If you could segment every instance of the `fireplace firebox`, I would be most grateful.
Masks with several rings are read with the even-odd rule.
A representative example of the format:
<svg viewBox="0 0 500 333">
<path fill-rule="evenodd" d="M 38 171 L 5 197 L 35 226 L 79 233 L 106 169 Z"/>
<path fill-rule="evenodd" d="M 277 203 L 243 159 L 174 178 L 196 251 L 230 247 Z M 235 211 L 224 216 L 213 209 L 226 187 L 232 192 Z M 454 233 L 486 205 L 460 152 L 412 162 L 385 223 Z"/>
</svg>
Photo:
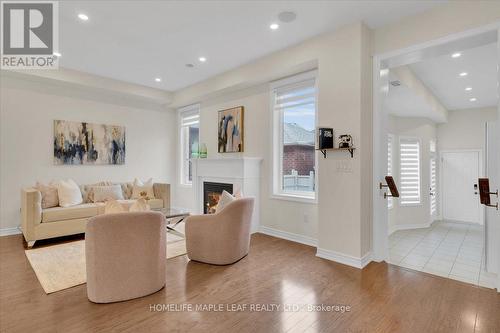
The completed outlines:
<svg viewBox="0 0 500 333">
<path fill-rule="evenodd" d="M 232 194 L 233 194 L 233 184 L 213 182 L 203 182 L 203 195 L 204 199 L 203 204 L 204 210 L 204 214 L 211 214 L 215 213 L 215 209 L 219 201 L 221 195 L 224 190 Z"/>
</svg>

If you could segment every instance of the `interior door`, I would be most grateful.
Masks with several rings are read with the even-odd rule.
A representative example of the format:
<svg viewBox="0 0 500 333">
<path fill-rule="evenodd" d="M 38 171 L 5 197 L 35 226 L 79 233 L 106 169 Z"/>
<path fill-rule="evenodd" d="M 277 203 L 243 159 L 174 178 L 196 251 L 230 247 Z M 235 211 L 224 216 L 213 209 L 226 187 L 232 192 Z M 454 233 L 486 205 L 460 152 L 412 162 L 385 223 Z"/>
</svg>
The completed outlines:
<svg viewBox="0 0 500 333">
<path fill-rule="evenodd" d="M 480 155 L 478 151 L 457 151 L 455 152 L 442 152 L 441 157 L 441 172 L 440 177 L 442 181 L 442 191 L 441 196 L 443 212 L 443 218 L 449 220 L 482 224 L 478 191 L 474 189 L 474 184 L 477 184 L 480 173 Z"/>
<path fill-rule="evenodd" d="M 499 254 L 500 248 L 500 212 L 490 207 L 485 207 L 486 245 L 486 269 L 488 272 L 499 273 L 500 256 Z M 496 123 L 490 122 L 487 124 L 486 153 L 486 175 L 489 179 L 490 191 L 494 192 L 500 187 L 499 170 L 498 166 L 500 155 L 498 151 L 500 147 L 497 136 L 500 136 L 497 132 L 498 127 Z M 492 205 L 499 201 L 499 198 L 491 194 L 490 198 Z"/>
</svg>

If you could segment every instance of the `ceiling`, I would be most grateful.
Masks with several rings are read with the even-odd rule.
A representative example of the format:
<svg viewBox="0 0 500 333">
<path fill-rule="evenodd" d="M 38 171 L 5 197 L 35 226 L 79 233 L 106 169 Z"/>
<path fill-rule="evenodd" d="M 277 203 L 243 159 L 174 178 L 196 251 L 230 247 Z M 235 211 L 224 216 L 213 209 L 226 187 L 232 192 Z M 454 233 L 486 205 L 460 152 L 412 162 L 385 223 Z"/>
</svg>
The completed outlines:
<svg viewBox="0 0 500 333">
<path fill-rule="evenodd" d="M 374 28 L 399 20 L 404 16 L 420 13 L 446 1 L 243 1 L 61 1 L 59 7 L 60 15 L 60 66 L 102 76 L 170 91 L 177 90 L 254 60 L 265 55 L 346 24 L 362 20 L 370 27 Z M 290 23 L 279 22 L 276 16 L 283 11 L 294 11 L 297 15 L 296 20 Z M 269 25 L 277 21 L 281 27 L 275 31 L 269 30 Z M 80 12 L 90 17 L 87 21 L 82 21 L 77 17 Z M 208 58 L 204 64 L 198 61 L 200 56 Z M 195 64 L 193 68 L 185 67 L 187 63 Z M 161 78 L 162 82 L 154 82 L 157 77 Z"/>
<path fill-rule="evenodd" d="M 411 69 L 414 73 L 437 98 L 446 109 L 451 110 L 496 106 L 498 102 L 497 69 L 497 64 L 498 60 L 497 55 L 496 43 L 491 43 L 486 45 L 469 49 L 454 51 L 462 54 L 457 58 L 452 58 L 450 54 L 445 55 L 410 65 Z M 463 78 L 458 75 L 463 72 L 467 72 L 469 74 Z M 472 91 L 465 91 L 465 87 L 471 87 Z M 474 97 L 478 100 L 474 102 L 469 101 Z"/>
<path fill-rule="evenodd" d="M 435 122 L 443 122 L 447 119 L 437 118 L 439 115 L 428 102 L 424 97 L 403 83 L 399 86 L 395 87 L 389 86 L 389 94 L 388 94 L 384 105 L 388 112 L 390 114 L 400 117 L 427 118 Z"/>
</svg>

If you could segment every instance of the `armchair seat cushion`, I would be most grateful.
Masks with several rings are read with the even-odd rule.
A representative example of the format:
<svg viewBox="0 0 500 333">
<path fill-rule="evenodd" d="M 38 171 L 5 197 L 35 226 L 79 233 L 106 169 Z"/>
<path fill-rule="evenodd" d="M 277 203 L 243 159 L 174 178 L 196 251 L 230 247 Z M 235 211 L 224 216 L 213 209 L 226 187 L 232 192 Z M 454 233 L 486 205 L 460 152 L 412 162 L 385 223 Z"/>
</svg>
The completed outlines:
<svg viewBox="0 0 500 333">
<path fill-rule="evenodd" d="M 68 207 L 56 207 L 44 209 L 42 211 L 42 223 L 58 221 L 65 220 L 87 218 L 95 216 L 100 214 L 100 209 L 103 209 L 104 205 L 103 203 L 89 203 Z"/>
</svg>

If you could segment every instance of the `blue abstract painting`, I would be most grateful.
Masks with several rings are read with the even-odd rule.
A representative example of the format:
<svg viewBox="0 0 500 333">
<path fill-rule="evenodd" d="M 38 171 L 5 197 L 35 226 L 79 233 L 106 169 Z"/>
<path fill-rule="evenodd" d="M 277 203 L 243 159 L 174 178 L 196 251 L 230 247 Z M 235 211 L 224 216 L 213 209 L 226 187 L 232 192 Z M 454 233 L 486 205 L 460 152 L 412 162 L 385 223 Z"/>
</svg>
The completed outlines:
<svg viewBox="0 0 500 333">
<path fill-rule="evenodd" d="M 244 148 L 243 142 L 244 143 L 243 131 L 244 125 L 243 123 L 244 107 L 241 106 L 224 110 L 218 112 L 218 153 L 243 152 Z"/>
<path fill-rule="evenodd" d="M 95 124 L 84 122 L 77 122 L 61 120 L 54 120 L 54 164 L 59 165 L 96 165 L 100 164 L 117 165 L 125 164 L 125 127 L 119 126 L 100 124 Z"/>
</svg>

